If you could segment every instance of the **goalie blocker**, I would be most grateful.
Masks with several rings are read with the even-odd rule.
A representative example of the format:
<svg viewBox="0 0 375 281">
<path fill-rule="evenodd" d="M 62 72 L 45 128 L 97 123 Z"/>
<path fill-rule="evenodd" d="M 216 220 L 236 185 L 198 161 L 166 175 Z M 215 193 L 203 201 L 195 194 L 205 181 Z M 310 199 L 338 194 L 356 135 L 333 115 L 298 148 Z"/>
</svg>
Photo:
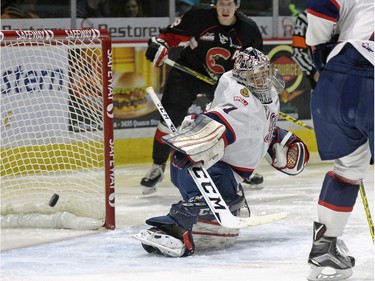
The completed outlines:
<svg viewBox="0 0 375 281">
<path fill-rule="evenodd" d="M 188 163 L 201 163 L 206 170 L 221 159 L 224 154 L 225 143 L 222 137 L 225 131 L 225 126 L 209 117 L 202 114 L 197 116 L 197 117 L 194 121 L 193 116 L 188 116 L 183 122 L 179 129 L 174 133 L 164 136 L 163 140 L 175 150 L 172 159 L 173 159 L 172 163 L 179 168 L 184 168 L 190 164 Z"/>
</svg>

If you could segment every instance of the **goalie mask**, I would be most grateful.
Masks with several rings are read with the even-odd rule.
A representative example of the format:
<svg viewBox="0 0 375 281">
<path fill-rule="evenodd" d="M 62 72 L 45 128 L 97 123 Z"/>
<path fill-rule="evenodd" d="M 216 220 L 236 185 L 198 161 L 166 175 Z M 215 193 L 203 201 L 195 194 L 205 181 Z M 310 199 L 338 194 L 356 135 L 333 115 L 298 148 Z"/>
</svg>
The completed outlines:
<svg viewBox="0 0 375 281">
<path fill-rule="evenodd" d="M 232 72 L 234 78 L 239 83 L 250 89 L 253 94 L 264 104 L 267 104 L 272 102 L 271 90 L 273 85 L 276 88 L 277 92 L 281 92 L 285 85 L 284 81 L 280 77 L 275 69 L 274 69 L 267 56 L 260 51 L 251 47 L 239 53 L 238 57 L 236 58 Z"/>
</svg>

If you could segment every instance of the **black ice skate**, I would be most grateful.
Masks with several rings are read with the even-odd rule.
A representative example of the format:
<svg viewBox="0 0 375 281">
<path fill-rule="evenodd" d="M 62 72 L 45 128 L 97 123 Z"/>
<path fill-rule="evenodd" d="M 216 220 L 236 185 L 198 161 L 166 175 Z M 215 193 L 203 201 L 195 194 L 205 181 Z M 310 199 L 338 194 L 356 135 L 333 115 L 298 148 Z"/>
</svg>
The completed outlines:
<svg viewBox="0 0 375 281">
<path fill-rule="evenodd" d="M 345 253 L 348 251 L 343 241 L 339 240 L 335 237 L 329 237 L 323 236 L 326 231 L 326 226 L 318 222 L 314 222 L 314 230 L 313 245 L 309 256 L 308 263 L 311 266 L 312 270 L 307 279 L 311 281 L 320 280 L 327 280 L 334 281 L 348 279 L 352 274 L 352 268 L 355 264 L 355 259 L 351 256 L 349 256 Z"/>
<path fill-rule="evenodd" d="M 141 183 L 140 183 L 143 189 L 141 194 L 145 195 L 150 194 L 156 192 L 157 190 L 158 183 L 160 183 L 163 179 L 164 178 L 164 174 L 165 164 L 160 165 L 154 164 L 153 164 L 151 168 L 144 178 L 142 178 Z"/>
<path fill-rule="evenodd" d="M 253 173 L 248 179 L 244 179 L 244 180 L 241 184 L 243 188 L 254 189 L 261 189 L 264 187 L 260 185 L 263 183 L 263 176 L 257 173 Z"/>
</svg>

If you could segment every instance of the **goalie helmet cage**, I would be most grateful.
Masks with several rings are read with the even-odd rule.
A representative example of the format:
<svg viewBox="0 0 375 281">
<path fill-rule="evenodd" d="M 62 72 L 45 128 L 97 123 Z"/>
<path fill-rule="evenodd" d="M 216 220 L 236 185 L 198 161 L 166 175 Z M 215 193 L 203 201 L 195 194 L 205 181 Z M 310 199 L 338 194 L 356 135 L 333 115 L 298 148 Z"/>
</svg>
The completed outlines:
<svg viewBox="0 0 375 281">
<path fill-rule="evenodd" d="M 1 81 L 1 148 L 0 172 L 1 176 L 1 227 L 25 227 L 82 229 L 115 228 L 114 153 L 112 75 L 111 39 L 107 30 L 91 29 L 67 30 L 26 30 L 0 31 Z"/>
</svg>

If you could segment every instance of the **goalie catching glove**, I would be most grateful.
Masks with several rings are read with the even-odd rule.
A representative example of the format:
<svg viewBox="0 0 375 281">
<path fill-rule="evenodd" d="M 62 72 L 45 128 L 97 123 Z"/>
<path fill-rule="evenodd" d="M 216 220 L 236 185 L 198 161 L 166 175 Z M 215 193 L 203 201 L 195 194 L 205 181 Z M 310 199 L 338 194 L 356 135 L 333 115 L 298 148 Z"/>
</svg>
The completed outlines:
<svg viewBox="0 0 375 281">
<path fill-rule="evenodd" d="M 278 170 L 289 175 L 297 175 L 302 172 L 307 163 L 309 159 L 309 152 L 304 142 L 300 139 L 294 134 L 278 127 L 275 128 L 273 135 L 273 139 L 270 145 L 265 157 L 269 164 Z"/>
<path fill-rule="evenodd" d="M 183 124 L 178 128 L 177 132 L 164 136 L 163 139 L 169 146 L 176 150 L 173 155 L 172 160 L 172 164 L 179 168 L 185 168 L 191 163 L 202 163 L 203 167 L 207 169 L 217 162 L 223 157 L 225 145 L 222 137 L 226 129 L 224 125 L 202 114 L 200 115 L 194 120 L 189 117 L 185 118 Z"/>
<path fill-rule="evenodd" d="M 147 60 L 151 61 L 155 67 L 161 67 L 164 63 L 165 56 L 166 58 L 168 54 L 168 45 L 163 39 L 155 37 L 153 37 L 149 39 L 148 43 L 148 47 L 146 52 L 146 56 Z"/>
</svg>

